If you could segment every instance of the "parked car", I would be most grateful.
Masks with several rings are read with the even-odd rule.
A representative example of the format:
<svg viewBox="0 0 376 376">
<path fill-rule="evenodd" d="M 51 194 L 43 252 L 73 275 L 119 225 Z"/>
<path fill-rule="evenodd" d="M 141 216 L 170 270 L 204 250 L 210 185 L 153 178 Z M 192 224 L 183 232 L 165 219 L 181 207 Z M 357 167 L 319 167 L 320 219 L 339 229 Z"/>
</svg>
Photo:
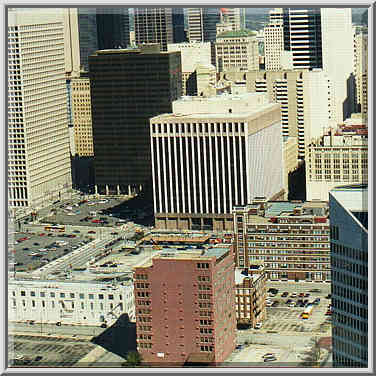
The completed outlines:
<svg viewBox="0 0 376 376">
<path fill-rule="evenodd" d="M 262 327 L 262 323 L 256 323 L 254 328 L 257 329 L 261 329 Z"/>
<path fill-rule="evenodd" d="M 291 302 L 289 305 L 289 307 L 295 307 L 296 306 L 295 302 Z"/>
<path fill-rule="evenodd" d="M 292 301 L 292 299 L 288 299 L 286 302 L 286 304 L 290 304 Z"/>
<path fill-rule="evenodd" d="M 279 303 L 278 301 L 274 301 L 272 304 L 272 307 L 276 307 L 280 304 Z"/>
<path fill-rule="evenodd" d="M 33 243 L 34 246 L 38 246 L 41 245 L 37 242 Z"/>
<path fill-rule="evenodd" d="M 278 359 L 274 356 L 269 356 L 271 357 L 266 357 L 264 358 L 264 362 L 268 362 L 277 360 Z"/>
<path fill-rule="evenodd" d="M 299 292 L 299 297 L 304 297 L 305 294 L 302 292 L 300 294 Z"/>
<path fill-rule="evenodd" d="M 310 295 L 310 293 L 305 293 L 304 297 L 309 297 Z"/>
<path fill-rule="evenodd" d="M 270 357 L 274 357 L 276 355 L 273 353 L 267 353 L 263 355 L 262 358 Z"/>
<path fill-rule="evenodd" d="M 87 232 L 90 234 L 95 234 L 96 232 L 92 230 Z"/>
<path fill-rule="evenodd" d="M 327 316 L 331 316 L 332 315 L 332 311 L 330 310 L 326 310 L 328 311 L 324 314 Z"/>
<path fill-rule="evenodd" d="M 328 299 L 331 299 L 331 294 L 329 294 L 324 298 Z"/>
<path fill-rule="evenodd" d="M 289 293 L 287 292 L 283 292 L 281 295 L 281 297 L 287 297 Z"/>
<path fill-rule="evenodd" d="M 291 294 L 290 297 L 292 298 L 296 298 L 297 297 L 297 293 L 295 292 Z"/>
</svg>

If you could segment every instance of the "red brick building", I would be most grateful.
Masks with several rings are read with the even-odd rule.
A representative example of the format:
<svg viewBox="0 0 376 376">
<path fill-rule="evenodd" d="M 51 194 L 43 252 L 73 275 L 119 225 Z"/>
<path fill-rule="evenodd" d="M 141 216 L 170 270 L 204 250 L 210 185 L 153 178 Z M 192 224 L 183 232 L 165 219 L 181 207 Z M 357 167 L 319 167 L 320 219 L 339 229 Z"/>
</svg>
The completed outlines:
<svg viewBox="0 0 376 376">
<path fill-rule="evenodd" d="M 231 245 L 223 245 L 200 250 L 196 249 L 181 251 L 169 249 L 162 252 L 151 260 L 134 269 L 134 277 L 137 335 L 137 347 L 145 363 L 165 366 L 170 365 L 180 366 L 186 363 L 201 362 L 214 365 L 224 361 L 235 349 L 236 341 L 235 283 L 234 272 L 234 257 Z"/>
</svg>

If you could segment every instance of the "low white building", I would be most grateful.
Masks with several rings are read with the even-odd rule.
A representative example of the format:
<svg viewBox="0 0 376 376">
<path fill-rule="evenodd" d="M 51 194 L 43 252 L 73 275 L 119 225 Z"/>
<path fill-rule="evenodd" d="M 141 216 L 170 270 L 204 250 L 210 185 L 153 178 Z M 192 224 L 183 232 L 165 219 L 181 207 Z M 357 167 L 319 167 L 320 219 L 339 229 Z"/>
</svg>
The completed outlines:
<svg viewBox="0 0 376 376">
<path fill-rule="evenodd" d="M 93 325 L 112 324 L 123 314 L 128 314 L 129 321 L 135 321 L 135 311 L 133 285 L 130 281 L 114 283 L 94 281 L 64 281 L 42 280 L 10 280 L 8 286 L 8 315 L 9 322 L 24 322 L 33 321 L 37 323 L 54 324 Z"/>
</svg>

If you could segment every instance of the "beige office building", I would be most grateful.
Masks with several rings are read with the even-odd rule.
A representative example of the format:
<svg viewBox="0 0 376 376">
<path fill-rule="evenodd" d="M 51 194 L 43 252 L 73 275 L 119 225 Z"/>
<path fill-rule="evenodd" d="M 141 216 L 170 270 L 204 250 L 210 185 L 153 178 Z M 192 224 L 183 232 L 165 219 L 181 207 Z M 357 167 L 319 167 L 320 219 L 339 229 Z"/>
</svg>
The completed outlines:
<svg viewBox="0 0 376 376">
<path fill-rule="evenodd" d="M 173 112 L 160 115 L 150 119 L 151 145 L 155 222 L 157 228 L 170 229 L 214 230 L 232 230 L 232 209 L 234 205 L 242 205 L 248 202 L 252 197 L 259 196 L 278 199 L 284 196 L 283 181 L 283 156 L 279 104 L 270 102 L 265 94 L 257 93 L 248 93 L 241 95 L 222 95 L 208 98 L 198 97 L 185 97 L 173 103 Z"/>
<path fill-rule="evenodd" d="M 63 11 L 46 9 L 38 11 L 8 11 L 8 101 L 8 141 L 9 147 L 8 188 L 9 206 L 14 208 L 21 207 L 37 208 L 47 205 L 49 201 L 58 199 L 72 186 L 67 115 L 67 98 L 65 82 L 64 27 Z"/>
<path fill-rule="evenodd" d="M 248 30 L 240 30 L 238 31 L 228 31 L 217 35 L 215 46 L 216 52 L 216 66 L 218 72 L 235 71 L 242 71 L 259 70 L 259 59 L 258 42 L 254 33 Z"/>
<path fill-rule="evenodd" d="M 90 79 L 87 74 L 81 73 L 80 78 L 72 78 L 71 83 L 72 109 L 74 136 L 75 153 L 79 156 L 94 156 L 93 147 L 92 122 L 91 109 Z"/>
<path fill-rule="evenodd" d="M 211 47 L 210 42 L 194 42 L 188 43 L 182 42 L 184 43 L 172 43 L 167 45 L 167 51 L 170 52 L 180 51 L 181 55 L 182 73 L 182 91 L 183 95 L 192 95 L 189 89 L 187 93 L 187 85 L 190 90 L 190 81 L 194 81 L 195 81 L 195 77 L 194 73 L 197 67 L 202 65 L 207 66 L 211 64 Z M 191 84 L 196 87 L 195 82 Z"/>
<path fill-rule="evenodd" d="M 320 136 L 323 128 L 326 127 L 331 118 L 330 101 L 330 92 L 331 86 L 326 74 L 321 70 L 316 69 L 311 71 L 307 70 L 260 71 L 238 72 L 228 72 L 220 74 L 220 80 L 226 79 L 233 82 L 238 81 L 246 81 L 247 92 L 267 93 L 270 101 L 281 103 L 281 111 L 282 133 L 283 136 L 297 137 L 298 143 L 298 154 L 299 158 L 304 158 L 305 150 L 305 146 L 309 143 L 311 139 Z"/>
<path fill-rule="evenodd" d="M 364 184 L 368 182 L 368 132 L 366 122 L 360 117 L 355 115 L 350 119 L 348 119 L 343 123 L 332 129 L 327 129 L 321 137 L 315 140 L 307 147 L 306 170 L 306 184 L 307 200 L 316 200 L 329 201 L 329 191 L 338 186 L 352 184 Z"/>
<path fill-rule="evenodd" d="M 277 71 L 282 69 L 281 60 L 281 56 L 284 49 L 284 38 L 283 23 L 280 19 L 274 20 L 270 15 L 270 20 L 269 25 L 264 28 L 264 43 L 265 65 L 265 70 L 272 70 Z M 272 13 L 273 11 L 269 12 Z"/>
<path fill-rule="evenodd" d="M 368 70 L 368 34 L 359 33 L 354 35 L 354 71 L 356 86 L 356 101 L 358 106 L 358 110 L 364 112 L 365 99 L 363 93 L 363 76 Z"/>
</svg>

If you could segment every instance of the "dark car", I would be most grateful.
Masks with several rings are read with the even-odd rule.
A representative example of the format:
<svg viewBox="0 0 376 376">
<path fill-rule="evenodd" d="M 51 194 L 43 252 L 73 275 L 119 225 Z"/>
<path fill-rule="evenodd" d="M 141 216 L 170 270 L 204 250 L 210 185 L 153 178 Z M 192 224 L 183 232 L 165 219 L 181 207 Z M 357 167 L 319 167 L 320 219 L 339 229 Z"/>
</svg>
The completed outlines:
<svg viewBox="0 0 376 376">
<path fill-rule="evenodd" d="M 22 249 L 25 251 L 28 251 L 30 249 L 26 247 Z"/>
<path fill-rule="evenodd" d="M 309 293 L 305 293 L 304 297 L 309 297 L 311 295 Z"/>
<path fill-rule="evenodd" d="M 281 296 L 283 297 L 287 297 L 289 293 L 287 292 L 283 292 Z"/>
<path fill-rule="evenodd" d="M 35 361 L 39 361 L 43 359 L 43 357 L 41 356 L 36 356 L 34 360 Z"/>
<path fill-rule="evenodd" d="M 36 242 L 37 243 L 33 243 L 34 246 L 39 246 L 40 244 Z"/>
<path fill-rule="evenodd" d="M 329 294 L 324 298 L 328 299 L 331 299 L 331 294 Z"/>
<path fill-rule="evenodd" d="M 275 301 L 272 303 L 272 307 L 277 307 L 279 304 L 279 302 Z"/>
<path fill-rule="evenodd" d="M 80 231 L 78 230 L 74 230 L 73 233 L 80 233 Z"/>
<path fill-rule="evenodd" d="M 293 302 L 293 300 L 292 299 L 288 299 L 286 302 L 286 304 L 289 304 Z"/>
</svg>

